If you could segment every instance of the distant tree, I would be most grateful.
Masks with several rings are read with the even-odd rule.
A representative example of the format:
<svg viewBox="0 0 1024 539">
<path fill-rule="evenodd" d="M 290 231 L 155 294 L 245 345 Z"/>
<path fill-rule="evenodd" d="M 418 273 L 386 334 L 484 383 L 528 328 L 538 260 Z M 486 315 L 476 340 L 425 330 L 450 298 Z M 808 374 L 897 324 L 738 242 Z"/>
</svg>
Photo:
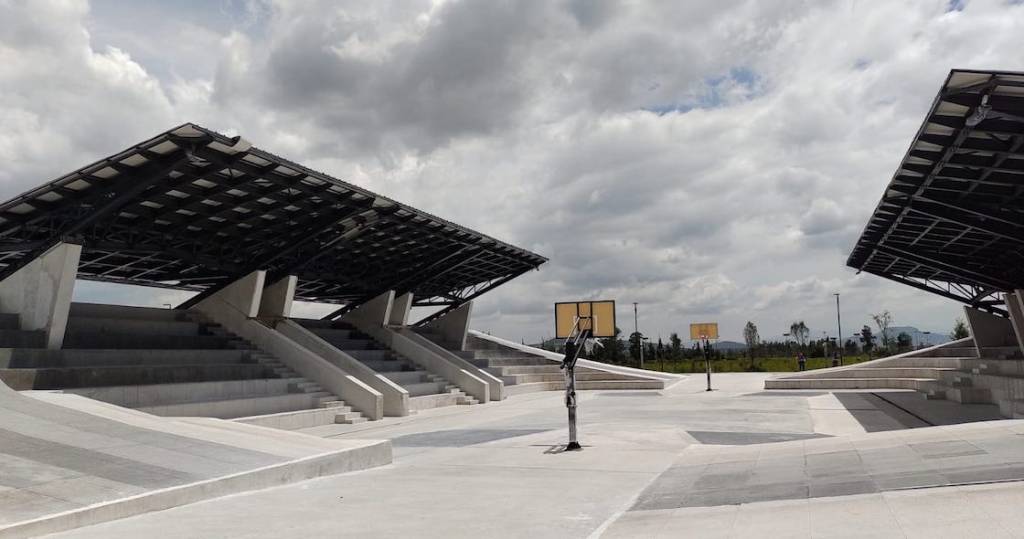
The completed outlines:
<svg viewBox="0 0 1024 539">
<path fill-rule="evenodd" d="M 891 314 L 888 310 L 871 315 L 881 335 L 882 348 L 888 349 L 891 344 L 891 337 L 889 334 L 889 328 L 893 322 L 893 318 Z"/>
<path fill-rule="evenodd" d="M 864 324 L 860 333 L 861 346 L 865 353 L 869 356 L 874 347 L 874 338 L 872 331 L 870 327 Z"/>
<path fill-rule="evenodd" d="M 673 332 L 670 336 L 670 340 L 671 360 L 679 360 L 682 356 L 682 352 L 681 339 L 677 333 Z"/>
<path fill-rule="evenodd" d="M 810 333 L 809 329 L 804 322 L 801 320 L 792 323 L 790 327 L 790 334 L 800 347 L 804 347 L 807 343 Z"/>
<path fill-rule="evenodd" d="M 952 331 L 949 335 L 950 339 L 955 340 L 966 338 L 969 336 L 969 332 L 967 326 L 962 318 L 958 317 L 954 322 L 954 326 Z"/>
<path fill-rule="evenodd" d="M 908 333 L 904 332 L 900 332 L 897 336 L 896 340 L 898 350 L 906 350 L 912 347 L 912 338 Z"/>
<path fill-rule="evenodd" d="M 591 359 L 602 362 L 615 364 L 621 362 L 624 358 L 624 345 L 619 336 L 621 332 L 620 328 L 615 327 L 615 336 L 606 338 L 599 339 L 600 346 L 594 348 Z"/>
<path fill-rule="evenodd" d="M 629 343 L 629 352 L 632 359 L 638 366 L 639 361 L 642 339 L 642 335 L 638 332 L 634 332 L 630 334 L 628 341 Z"/>
<path fill-rule="evenodd" d="M 844 353 L 847 355 L 854 355 L 857 353 L 858 349 L 857 343 L 853 339 L 848 339 L 844 344 Z"/>
<path fill-rule="evenodd" d="M 755 353 L 760 340 L 758 330 L 754 322 L 748 321 L 745 326 L 743 332 L 745 341 L 750 359 L 750 369 L 752 372 L 755 368 Z"/>
</svg>

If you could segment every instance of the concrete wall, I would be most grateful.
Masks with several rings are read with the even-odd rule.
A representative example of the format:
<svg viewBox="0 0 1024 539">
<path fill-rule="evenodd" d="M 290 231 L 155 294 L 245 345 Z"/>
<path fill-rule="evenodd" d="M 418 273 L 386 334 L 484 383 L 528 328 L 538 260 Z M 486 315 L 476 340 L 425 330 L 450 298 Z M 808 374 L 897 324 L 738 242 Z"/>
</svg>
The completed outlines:
<svg viewBox="0 0 1024 539">
<path fill-rule="evenodd" d="M 45 344 L 47 349 L 58 349 L 62 347 L 82 246 L 61 242 L 0 283 L 0 308 L 5 312 L 19 314 L 21 329 L 26 331 L 43 330 L 46 335 Z"/>
<path fill-rule="evenodd" d="M 287 276 L 274 283 L 267 286 L 263 291 L 258 313 L 261 318 L 290 318 L 297 281 L 297 276 Z"/>
<path fill-rule="evenodd" d="M 405 416 L 409 414 L 409 396 L 407 391 L 403 388 L 344 352 L 338 349 L 312 332 L 291 320 L 281 320 L 275 325 L 275 329 L 293 341 L 318 355 L 382 394 L 383 398 L 383 415 L 388 416 Z"/>
<path fill-rule="evenodd" d="M 1024 290 L 1019 289 L 1014 291 L 1006 293 L 1005 300 L 1010 317 L 1011 326 L 1014 331 L 1018 345 L 1024 352 Z"/>
<path fill-rule="evenodd" d="M 388 321 L 388 325 L 393 326 L 403 326 L 407 325 L 413 301 L 413 293 L 406 293 L 395 298 L 392 304 L 391 312 Z"/>
<path fill-rule="evenodd" d="M 374 327 L 382 327 L 388 324 L 391 317 L 391 311 L 394 298 L 394 291 L 387 291 L 364 303 L 342 316 L 341 320 L 347 322 L 351 323 L 359 327 L 365 326 Z"/>
<path fill-rule="evenodd" d="M 251 342 L 260 349 L 275 356 L 301 375 L 341 398 L 354 409 L 364 414 L 368 419 L 375 420 L 383 417 L 383 398 L 382 394 L 289 338 L 253 318 L 257 314 L 263 289 L 264 271 L 257 271 L 239 280 L 196 305 L 190 309 L 201 312 L 236 335 Z"/>
<path fill-rule="evenodd" d="M 472 311 L 472 300 L 449 312 L 443 316 L 428 323 L 423 327 L 435 330 L 441 334 L 446 342 L 450 343 L 455 346 L 457 350 L 465 350 L 465 343 L 469 328 Z"/>
<path fill-rule="evenodd" d="M 983 357 L 982 348 L 987 347 L 997 347 L 1017 345 L 1016 335 L 1010 320 L 1006 318 L 988 313 L 968 306 L 964 306 L 965 317 L 980 358 Z"/>
</svg>

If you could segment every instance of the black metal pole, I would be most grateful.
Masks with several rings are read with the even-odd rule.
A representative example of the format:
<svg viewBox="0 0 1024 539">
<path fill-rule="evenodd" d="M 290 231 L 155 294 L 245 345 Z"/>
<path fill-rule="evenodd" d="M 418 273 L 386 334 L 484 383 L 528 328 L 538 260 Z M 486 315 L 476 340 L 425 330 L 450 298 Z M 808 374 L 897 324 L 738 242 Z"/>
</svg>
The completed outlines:
<svg viewBox="0 0 1024 539">
<path fill-rule="evenodd" d="M 706 367 L 707 387 L 706 391 L 712 391 L 711 382 L 711 376 L 710 357 L 709 344 L 706 338 L 703 341 L 703 345 Z"/>
</svg>

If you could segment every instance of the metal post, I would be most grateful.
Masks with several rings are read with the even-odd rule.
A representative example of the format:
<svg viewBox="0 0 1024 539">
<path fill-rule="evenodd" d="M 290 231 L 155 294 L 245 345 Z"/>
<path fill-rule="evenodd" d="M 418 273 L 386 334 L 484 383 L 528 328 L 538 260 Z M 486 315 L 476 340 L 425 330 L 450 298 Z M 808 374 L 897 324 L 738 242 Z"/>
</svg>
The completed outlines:
<svg viewBox="0 0 1024 539">
<path fill-rule="evenodd" d="M 638 328 L 638 322 L 637 309 L 638 303 L 634 301 L 634 317 L 635 335 L 637 336 L 639 353 L 639 368 L 642 369 L 644 368 L 644 350 L 643 340 L 640 335 Z"/>
<path fill-rule="evenodd" d="M 703 338 L 703 346 L 706 366 L 707 386 L 706 391 L 712 391 L 711 382 L 710 354 L 709 347 L 709 343 L 707 338 Z"/>
<path fill-rule="evenodd" d="M 566 368 L 566 403 L 568 411 L 569 433 L 569 441 L 566 447 L 566 451 L 579 450 L 582 448 L 577 439 L 577 409 L 575 385 L 576 383 L 574 365 Z"/>
<path fill-rule="evenodd" d="M 837 342 L 839 362 L 841 367 L 843 364 L 844 348 L 842 338 L 840 308 L 840 294 L 835 292 L 837 313 L 837 325 L 838 333 Z"/>
</svg>

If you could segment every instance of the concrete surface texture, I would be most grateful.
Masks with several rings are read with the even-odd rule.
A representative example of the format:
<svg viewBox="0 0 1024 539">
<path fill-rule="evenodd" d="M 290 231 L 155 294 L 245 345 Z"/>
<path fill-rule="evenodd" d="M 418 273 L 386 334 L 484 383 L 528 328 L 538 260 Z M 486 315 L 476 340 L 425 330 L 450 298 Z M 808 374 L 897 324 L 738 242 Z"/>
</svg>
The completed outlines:
<svg viewBox="0 0 1024 539">
<path fill-rule="evenodd" d="M 0 282 L 0 311 L 7 313 L 18 313 L 20 321 L 20 329 L 26 331 L 42 331 L 44 336 L 44 348 L 58 349 L 62 346 L 81 250 L 81 245 L 59 243 L 16 272 Z"/>
<path fill-rule="evenodd" d="M 18 393 L 0 384 L 0 501 L 0 537 L 28 536 L 179 505 L 217 496 L 390 463 L 390 445 L 385 441 L 359 440 L 330 440 L 214 419 L 174 419 L 162 418 L 74 395 L 45 392 Z"/>
<path fill-rule="evenodd" d="M 962 423 L 999 413 L 990 405 L 966 407 L 943 401 L 928 401 L 911 392 L 822 392 L 764 391 L 762 374 L 721 374 L 713 377 L 714 392 L 705 392 L 703 377 L 689 378 L 660 391 L 581 391 L 580 406 L 582 452 L 565 452 L 565 410 L 557 391 L 521 395 L 483 407 L 450 407 L 358 425 L 322 425 L 301 432 L 331 439 L 383 438 L 392 441 L 396 461 L 388 466 L 204 502 L 65 532 L 56 537 L 281 537 L 286 536 L 607 537 L 859 537 L 964 536 L 979 530 L 996 537 L 1024 535 L 1024 517 L 1009 507 L 1024 500 L 1024 453 L 1018 441 L 1024 422 L 1008 420 Z"/>
</svg>

